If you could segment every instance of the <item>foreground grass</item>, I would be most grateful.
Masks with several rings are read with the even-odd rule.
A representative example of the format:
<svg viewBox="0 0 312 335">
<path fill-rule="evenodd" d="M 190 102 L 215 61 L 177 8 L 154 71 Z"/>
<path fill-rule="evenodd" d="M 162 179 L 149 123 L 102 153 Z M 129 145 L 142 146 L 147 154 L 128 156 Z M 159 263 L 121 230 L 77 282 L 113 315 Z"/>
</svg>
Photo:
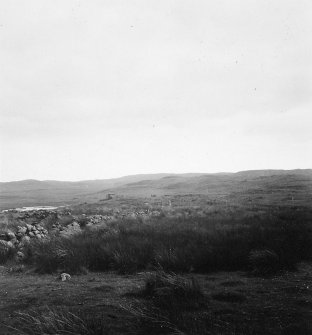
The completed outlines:
<svg viewBox="0 0 312 335">
<path fill-rule="evenodd" d="M 279 335 L 292 334 L 307 335 L 311 334 L 312 279 L 312 265 L 299 265 L 299 270 L 268 278 L 251 277 L 242 272 L 221 272 L 208 275 L 198 274 L 187 275 L 161 274 L 153 272 L 127 276 L 114 273 L 91 273 L 72 277 L 72 281 L 64 282 L 57 280 L 57 275 L 39 275 L 31 273 L 14 273 L 3 272 L 1 276 L 0 297 L 0 334 L 52 334 L 54 320 L 59 320 L 58 333 L 62 334 L 62 325 L 67 324 L 66 331 L 74 331 L 79 335 L 81 330 L 91 334 L 162 334 L 170 333 L 194 335 L 211 334 Z M 70 328 L 74 319 L 79 329 Z M 14 332 L 13 327 L 19 330 Z M 4 327 L 3 323 L 10 327 Z"/>
<path fill-rule="evenodd" d="M 17 323 L 15 327 L 11 327 L 11 330 L 21 335 L 44 335 L 42 334 L 51 335 L 59 334 L 76 335 L 102 335 L 109 334 L 109 330 L 101 318 L 86 314 L 86 313 L 78 315 L 65 309 L 53 309 L 46 307 L 38 311 L 35 310 L 27 313 L 19 312 L 16 315 L 17 319 Z"/>
</svg>

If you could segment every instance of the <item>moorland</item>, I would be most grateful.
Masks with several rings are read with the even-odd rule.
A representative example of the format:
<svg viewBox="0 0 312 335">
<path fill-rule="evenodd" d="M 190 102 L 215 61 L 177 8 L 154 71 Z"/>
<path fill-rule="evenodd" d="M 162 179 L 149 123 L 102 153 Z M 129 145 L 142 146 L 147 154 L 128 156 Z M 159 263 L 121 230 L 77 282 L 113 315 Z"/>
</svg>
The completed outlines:
<svg viewBox="0 0 312 335">
<path fill-rule="evenodd" d="M 2 334 L 244 334 L 312 334 L 312 170 L 262 170 L 214 174 L 173 174 L 139 175 L 107 180 L 68 182 L 30 180 L 0 184 L 0 199 L 2 211 L 0 215 L 0 321 Z M 35 208 L 17 209 L 26 206 L 54 206 L 54 208 Z M 64 281 L 60 280 L 60 273 L 67 273 L 72 277 Z"/>
</svg>

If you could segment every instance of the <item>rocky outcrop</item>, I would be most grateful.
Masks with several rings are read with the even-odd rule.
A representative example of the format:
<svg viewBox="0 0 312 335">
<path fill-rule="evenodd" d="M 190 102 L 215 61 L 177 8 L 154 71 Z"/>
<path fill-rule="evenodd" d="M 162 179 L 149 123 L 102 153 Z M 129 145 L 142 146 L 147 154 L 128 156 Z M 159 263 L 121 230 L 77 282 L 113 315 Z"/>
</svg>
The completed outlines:
<svg viewBox="0 0 312 335">
<path fill-rule="evenodd" d="M 41 239 L 46 237 L 48 233 L 48 231 L 43 227 L 38 224 L 30 225 L 32 224 L 27 224 L 24 226 L 17 226 L 16 231 L 16 232 L 9 230 L 5 233 L 0 236 L 2 245 L 6 245 L 12 248 L 14 247 L 17 249 L 22 249 L 30 242 L 32 238 Z"/>
</svg>

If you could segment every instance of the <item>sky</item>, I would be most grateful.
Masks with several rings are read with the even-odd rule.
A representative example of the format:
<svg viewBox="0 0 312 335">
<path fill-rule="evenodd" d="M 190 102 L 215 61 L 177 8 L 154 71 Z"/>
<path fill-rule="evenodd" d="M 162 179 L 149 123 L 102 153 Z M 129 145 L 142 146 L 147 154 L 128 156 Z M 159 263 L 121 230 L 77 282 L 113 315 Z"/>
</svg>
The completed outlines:
<svg viewBox="0 0 312 335">
<path fill-rule="evenodd" d="M 281 169 L 312 168 L 312 2 L 308 0 L 196 0 L 7 0 L 0 2 L 0 181 L 30 179 L 77 180 L 110 178 L 133 174 L 167 172 L 171 173 L 236 171 L 255 169 Z"/>
</svg>

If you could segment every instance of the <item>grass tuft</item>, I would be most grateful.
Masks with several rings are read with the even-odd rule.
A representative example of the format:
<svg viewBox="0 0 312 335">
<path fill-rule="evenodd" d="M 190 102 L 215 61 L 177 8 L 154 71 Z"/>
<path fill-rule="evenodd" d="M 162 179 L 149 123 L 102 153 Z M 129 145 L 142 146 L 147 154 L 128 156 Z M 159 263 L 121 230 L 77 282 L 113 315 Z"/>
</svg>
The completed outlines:
<svg viewBox="0 0 312 335">
<path fill-rule="evenodd" d="M 67 310 L 51 309 L 47 307 L 39 311 L 32 311 L 28 313 L 17 313 L 17 324 L 14 328 L 10 327 L 16 335 L 53 335 L 57 334 L 76 335 L 104 335 L 109 333 L 101 319 L 97 318 L 92 315 L 88 315 L 80 316 Z"/>
</svg>

